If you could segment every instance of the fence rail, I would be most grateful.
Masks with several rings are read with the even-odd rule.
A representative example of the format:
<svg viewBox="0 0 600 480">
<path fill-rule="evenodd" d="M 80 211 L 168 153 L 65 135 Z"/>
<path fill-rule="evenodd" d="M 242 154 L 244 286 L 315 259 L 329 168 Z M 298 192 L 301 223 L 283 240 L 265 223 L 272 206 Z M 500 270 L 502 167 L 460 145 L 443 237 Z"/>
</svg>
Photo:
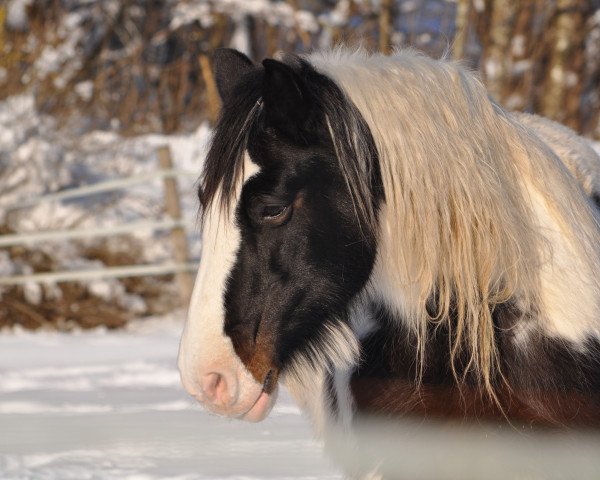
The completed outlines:
<svg viewBox="0 0 600 480">
<path fill-rule="evenodd" d="M 24 233 L 10 234 L 0 236 L 0 247 L 4 247 L 20 245 L 29 245 L 42 242 L 80 239 L 87 238 L 112 236 L 134 232 L 142 233 L 155 231 L 168 230 L 175 228 L 192 227 L 192 224 L 174 220 L 166 219 L 167 220 L 145 221 L 140 221 L 129 224 L 107 227 L 100 227 L 72 230 L 71 229 Z"/>
<path fill-rule="evenodd" d="M 43 195 L 28 199 L 24 199 L 16 204 L 7 207 L 7 211 L 13 211 L 34 206 L 40 203 L 52 201 L 60 201 L 83 197 L 106 192 L 111 191 L 119 190 L 132 185 L 148 183 L 150 181 L 157 179 L 173 178 L 179 176 L 197 176 L 190 172 L 171 168 L 144 173 L 121 179 L 113 179 L 62 191 Z"/>
<path fill-rule="evenodd" d="M 173 261 L 158 263 L 108 267 L 92 269 L 40 272 L 0 277 L 0 286 L 21 285 L 31 282 L 64 282 L 111 278 L 117 278 L 172 274 L 176 275 L 183 303 L 188 302 L 193 282 L 191 274 L 197 267 L 197 263 L 190 261 L 185 232 L 186 228 L 193 228 L 192 224 L 182 219 L 178 187 L 176 179 L 181 176 L 195 176 L 193 173 L 173 168 L 172 158 L 168 147 L 159 147 L 157 153 L 160 168 L 155 171 L 136 175 L 126 178 L 119 178 L 26 199 L 8 207 L 6 211 L 14 211 L 32 207 L 43 202 L 61 201 L 90 196 L 101 193 L 123 189 L 132 185 L 147 183 L 157 179 L 162 179 L 163 183 L 166 218 L 140 221 L 128 224 L 70 230 L 58 230 L 0 235 L 0 247 L 27 245 L 49 241 L 53 242 L 98 237 L 106 237 L 135 232 L 143 233 L 161 231 L 169 231 L 173 250 Z"/>
<path fill-rule="evenodd" d="M 134 277 L 156 275 L 161 275 L 185 272 L 194 272 L 197 268 L 197 264 L 193 262 L 185 264 L 170 262 L 142 265 L 132 265 L 113 267 L 108 267 L 93 269 L 35 273 L 27 275 L 16 275 L 8 277 L 0 277 L 0 286 L 17 285 L 23 285 L 27 283 L 34 282 L 44 283 L 51 282 L 59 282 L 80 281 L 100 279 Z"/>
</svg>

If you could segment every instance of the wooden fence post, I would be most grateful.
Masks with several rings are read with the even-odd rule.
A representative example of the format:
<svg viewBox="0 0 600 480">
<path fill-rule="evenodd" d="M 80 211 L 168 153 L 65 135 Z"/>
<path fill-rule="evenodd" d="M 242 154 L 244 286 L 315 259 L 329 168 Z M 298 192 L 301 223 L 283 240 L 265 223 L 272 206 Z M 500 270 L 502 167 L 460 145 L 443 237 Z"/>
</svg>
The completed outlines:
<svg viewBox="0 0 600 480">
<path fill-rule="evenodd" d="M 164 192 L 166 213 L 174 220 L 178 221 L 182 219 L 181 208 L 177 182 L 174 177 L 164 177 Z M 170 237 L 174 252 L 174 256 L 177 263 L 186 264 L 189 260 L 187 240 L 185 230 L 180 226 L 176 226 L 171 230 Z M 190 300 L 194 281 L 190 272 L 184 271 L 180 271 L 175 274 L 183 306 L 187 306 Z M 160 168 L 164 170 L 169 170 L 173 169 L 173 164 L 170 149 L 166 146 L 158 148 L 157 152 Z"/>
<path fill-rule="evenodd" d="M 216 83 L 210 61 L 205 54 L 201 53 L 199 56 L 200 69 L 205 83 L 209 115 L 210 120 L 212 125 L 215 125 L 218 118 L 220 107 L 220 100 Z"/>
</svg>

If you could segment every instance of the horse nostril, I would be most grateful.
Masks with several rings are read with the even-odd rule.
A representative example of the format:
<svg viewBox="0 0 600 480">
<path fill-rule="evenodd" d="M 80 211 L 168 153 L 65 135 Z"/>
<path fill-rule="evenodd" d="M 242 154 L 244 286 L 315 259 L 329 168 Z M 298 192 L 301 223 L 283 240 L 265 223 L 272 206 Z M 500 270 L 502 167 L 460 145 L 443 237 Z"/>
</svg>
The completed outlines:
<svg viewBox="0 0 600 480">
<path fill-rule="evenodd" d="M 225 376 L 215 372 L 212 372 L 203 376 L 201 381 L 201 385 L 204 397 L 212 403 L 217 405 L 224 406 L 229 405 L 232 399 L 229 390 Z"/>
<path fill-rule="evenodd" d="M 217 390 L 217 387 L 221 381 L 222 376 L 217 373 L 210 373 L 203 376 L 201 380 L 201 385 L 202 391 L 206 399 L 213 401 L 215 398 Z"/>
</svg>

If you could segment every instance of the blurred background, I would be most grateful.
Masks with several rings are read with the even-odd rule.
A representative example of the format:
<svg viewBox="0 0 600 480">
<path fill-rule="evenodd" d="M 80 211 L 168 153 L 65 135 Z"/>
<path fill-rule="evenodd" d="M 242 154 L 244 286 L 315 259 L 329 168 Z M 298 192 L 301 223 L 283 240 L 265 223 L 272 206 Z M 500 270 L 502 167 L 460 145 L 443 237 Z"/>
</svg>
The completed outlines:
<svg viewBox="0 0 600 480">
<path fill-rule="evenodd" d="M 508 109 L 538 113 L 563 123 L 593 141 L 600 141 L 600 0 L 5 0 L 0 3 L 0 433 L 0 479 L 118 479 L 343 478 L 337 468 L 323 458 L 302 415 L 285 393 L 268 420 L 256 426 L 220 420 L 203 413 L 182 391 L 175 365 L 178 339 L 199 258 L 196 185 L 219 104 L 211 63 L 212 52 L 219 47 L 236 47 L 258 62 L 280 50 L 301 53 L 343 45 L 387 53 L 408 47 L 458 60 L 482 77 L 491 95 Z M 448 462 L 431 462 L 416 453 L 414 439 L 406 437 L 396 459 L 406 468 L 410 463 L 414 478 L 422 478 L 425 465 L 432 478 L 600 478 L 600 439 L 548 444 L 538 458 L 538 444 L 524 449 L 509 436 L 489 445 L 485 439 L 457 444 L 454 430 L 441 437 L 438 431 L 423 441 L 423 451 L 431 452 L 432 445 L 454 458 L 451 470 Z M 477 465 L 469 465 L 472 448 L 481 444 Z M 576 450 L 577 455 L 567 462 L 560 456 Z M 498 448 L 513 456 L 506 462 Z M 510 465 L 516 476 L 506 476 Z"/>
<path fill-rule="evenodd" d="M 203 149 L 220 107 L 211 69 L 211 53 L 220 46 L 235 47 L 258 61 L 280 50 L 301 53 L 342 44 L 390 53 L 394 48 L 413 47 L 435 56 L 448 55 L 481 75 L 493 97 L 507 108 L 538 113 L 561 122 L 591 138 L 600 138 L 600 0 L 146 0 L 9 0 L 0 7 L 0 236 L 0 268 L 0 327 L 18 324 L 26 328 L 119 327 L 132 318 L 165 313 L 185 303 L 194 261 L 198 261 L 194 184 L 201 167 Z M 133 180 L 93 192 L 65 191 L 118 178 Z M 136 265 L 139 269 L 96 272 L 91 270 Z M 161 163 L 156 150 L 163 145 L 169 150 Z M 63 272 L 62 276 L 34 277 L 40 272 Z M 85 273 L 79 277 L 67 274 L 73 269 Z M 164 175 L 164 170 L 178 170 L 173 176 Z"/>
</svg>

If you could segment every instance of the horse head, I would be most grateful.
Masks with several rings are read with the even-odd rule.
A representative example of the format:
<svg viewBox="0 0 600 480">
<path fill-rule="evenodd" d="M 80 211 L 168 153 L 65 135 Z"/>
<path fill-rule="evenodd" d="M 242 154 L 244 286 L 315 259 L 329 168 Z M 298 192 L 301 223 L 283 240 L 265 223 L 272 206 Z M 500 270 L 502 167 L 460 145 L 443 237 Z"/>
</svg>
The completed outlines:
<svg viewBox="0 0 600 480">
<path fill-rule="evenodd" d="M 235 50 L 219 50 L 215 56 L 215 73 L 223 107 L 204 167 L 199 193 L 202 210 L 202 257 L 179 353 L 179 366 L 184 387 L 207 408 L 216 413 L 252 421 L 264 419 L 274 402 L 278 383 L 300 363 L 318 368 L 355 356 L 351 339 L 337 346 L 324 339 L 333 332 L 349 332 L 347 311 L 353 299 L 364 289 L 374 264 L 376 253 L 375 217 L 383 195 L 376 150 L 365 121 L 333 81 L 296 56 L 281 61 L 269 59 L 257 65 Z M 358 130 L 362 138 L 352 138 Z"/>
<path fill-rule="evenodd" d="M 598 307 L 600 266 L 598 213 L 585 193 L 595 195 L 588 172 L 600 164 L 596 153 L 581 146 L 574 133 L 541 119 L 512 115 L 491 101 L 480 81 L 457 65 L 406 51 L 389 56 L 339 51 L 264 61 L 258 66 L 237 51 L 221 50 L 215 56 L 215 73 L 223 107 L 204 166 L 199 193 L 202 210 L 202 258 L 180 348 L 179 365 L 184 387 L 212 412 L 257 421 L 269 414 L 280 378 L 321 431 L 334 424 L 349 425 L 354 414 L 392 412 L 425 415 L 435 411 L 448 418 L 483 417 L 545 423 L 598 422 Z M 574 393 L 566 401 L 561 392 Z"/>
</svg>

